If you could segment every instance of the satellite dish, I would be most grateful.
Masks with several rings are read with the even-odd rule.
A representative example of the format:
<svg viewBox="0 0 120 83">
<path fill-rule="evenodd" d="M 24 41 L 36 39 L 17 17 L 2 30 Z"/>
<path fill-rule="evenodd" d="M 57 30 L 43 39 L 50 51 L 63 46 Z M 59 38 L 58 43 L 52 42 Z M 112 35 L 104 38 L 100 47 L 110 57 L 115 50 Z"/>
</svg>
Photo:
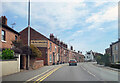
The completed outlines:
<svg viewBox="0 0 120 83">
<path fill-rule="evenodd" d="M 12 25 L 11 23 L 12 27 L 13 29 L 15 24 L 16 25 L 15 21 Z"/>
</svg>

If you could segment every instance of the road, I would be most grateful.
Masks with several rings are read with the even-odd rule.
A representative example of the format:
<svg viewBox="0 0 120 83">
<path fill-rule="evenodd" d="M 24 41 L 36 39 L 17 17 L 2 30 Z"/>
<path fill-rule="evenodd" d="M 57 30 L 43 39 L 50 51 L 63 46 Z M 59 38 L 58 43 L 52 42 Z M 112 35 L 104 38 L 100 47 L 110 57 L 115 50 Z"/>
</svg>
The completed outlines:
<svg viewBox="0 0 120 83">
<path fill-rule="evenodd" d="M 48 66 L 41 68 L 37 70 L 34 70 L 26 72 L 20 72 L 20 73 L 7 76 L 5 76 L 3 77 L 3 81 L 34 81 L 34 83 L 36 82 L 47 81 L 89 81 L 87 82 L 94 81 L 118 81 L 118 79 L 119 73 L 116 71 L 111 70 L 103 68 L 98 67 L 94 65 L 92 64 L 94 63 L 90 63 L 84 62 L 86 63 L 78 63 L 78 65 L 76 66 L 70 66 L 67 64 L 62 65 Z"/>
</svg>

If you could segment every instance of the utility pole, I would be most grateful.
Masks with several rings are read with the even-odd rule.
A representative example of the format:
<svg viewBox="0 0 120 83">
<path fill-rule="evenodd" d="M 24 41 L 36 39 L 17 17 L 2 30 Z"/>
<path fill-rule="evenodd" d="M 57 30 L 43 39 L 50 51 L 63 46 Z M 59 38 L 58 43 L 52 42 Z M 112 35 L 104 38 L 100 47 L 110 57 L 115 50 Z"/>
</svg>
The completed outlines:
<svg viewBox="0 0 120 83">
<path fill-rule="evenodd" d="M 27 58 L 26 62 L 27 60 L 26 69 L 29 70 L 29 64 L 30 54 L 29 56 L 30 48 L 29 50 L 30 44 L 30 0 L 29 0 L 28 5 L 28 53 Z"/>
</svg>

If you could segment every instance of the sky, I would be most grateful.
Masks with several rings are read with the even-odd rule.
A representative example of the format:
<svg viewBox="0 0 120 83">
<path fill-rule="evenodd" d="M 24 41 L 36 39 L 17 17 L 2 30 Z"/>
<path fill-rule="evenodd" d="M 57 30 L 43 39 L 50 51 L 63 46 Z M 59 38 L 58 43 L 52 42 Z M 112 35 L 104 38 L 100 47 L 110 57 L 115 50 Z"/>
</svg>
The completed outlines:
<svg viewBox="0 0 120 83">
<path fill-rule="evenodd" d="M 117 41 L 118 37 L 118 1 L 116 0 L 112 1 L 105 0 L 107 1 L 96 1 L 92 0 L 87 1 L 83 0 L 77 0 L 75 1 L 71 0 L 67 1 L 63 0 L 59 1 L 60 0 L 54 0 L 50 1 L 46 0 L 44 2 L 40 0 L 41 1 L 35 0 L 31 0 L 31 27 L 33 28 L 44 35 L 49 38 L 50 33 L 53 33 L 55 37 L 69 45 L 69 48 L 72 44 L 74 50 L 78 51 L 78 50 L 83 52 L 84 53 L 87 51 L 94 50 L 92 51 L 97 52 L 104 53 L 105 49 L 108 48 L 111 43 Z M 1 8 L 2 6 L 2 11 L 0 11 L 1 15 L 6 16 L 8 20 L 8 26 L 12 27 L 11 23 L 12 25 L 15 21 L 16 24 L 13 29 L 14 29 L 19 32 L 23 30 L 23 29 L 27 27 L 28 23 L 27 18 L 28 20 L 27 14 L 28 16 L 28 2 L 26 1 L 27 2 L 20 0 L 22 1 L 15 2 L 11 0 L 7 1 L 8 0 L 3 0 L 2 3 Z"/>
</svg>

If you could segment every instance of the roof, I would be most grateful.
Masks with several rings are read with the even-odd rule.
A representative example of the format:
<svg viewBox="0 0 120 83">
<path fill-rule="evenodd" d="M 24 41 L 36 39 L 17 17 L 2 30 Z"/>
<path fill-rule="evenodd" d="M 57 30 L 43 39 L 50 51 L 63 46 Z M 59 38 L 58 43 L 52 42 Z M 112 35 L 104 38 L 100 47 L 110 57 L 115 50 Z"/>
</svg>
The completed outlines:
<svg viewBox="0 0 120 83">
<path fill-rule="evenodd" d="M 16 31 L 7 25 L 3 24 L 0 23 L 0 27 L 2 24 L 2 28 L 5 28 L 19 35 L 20 35 L 20 33 Z"/>
<path fill-rule="evenodd" d="M 45 36 L 31 27 L 29 28 L 35 31 L 35 32 L 41 35 L 47 39 L 48 40 L 52 42 L 61 47 L 65 49 L 65 48 L 60 45 L 56 44 L 56 43 Z M 19 32 L 20 33 L 28 28 L 27 26 L 26 28 Z"/>
<path fill-rule="evenodd" d="M 118 41 L 112 43 L 111 45 L 112 45 L 116 44 L 120 42 L 120 38 Z"/>
</svg>

